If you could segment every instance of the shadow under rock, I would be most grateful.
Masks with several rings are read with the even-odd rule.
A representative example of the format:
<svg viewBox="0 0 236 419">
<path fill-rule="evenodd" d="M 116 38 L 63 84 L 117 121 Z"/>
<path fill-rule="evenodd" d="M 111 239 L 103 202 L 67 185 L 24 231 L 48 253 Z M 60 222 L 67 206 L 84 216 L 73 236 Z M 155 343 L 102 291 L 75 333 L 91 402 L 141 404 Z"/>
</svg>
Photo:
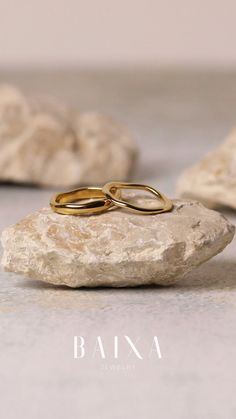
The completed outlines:
<svg viewBox="0 0 236 419">
<path fill-rule="evenodd" d="M 145 285 L 125 287 L 98 286 L 96 287 L 86 287 L 86 286 L 75 288 L 64 285 L 55 285 L 44 282 L 39 280 L 29 279 L 25 278 L 15 285 L 19 288 L 31 289 L 48 290 L 52 290 L 59 291 L 61 290 L 71 292 L 81 291 L 91 293 L 98 292 L 96 291 L 103 292 L 110 292 L 112 291 L 117 293 L 118 292 L 133 291 L 137 292 L 138 291 L 143 292 L 153 290 L 167 288 L 160 285 Z"/>
<path fill-rule="evenodd" d="M 17 284 L 17 287 L 22 288 L 45 290 L 52 290 L 59 292 L 62 290 L 69 292 L 82 291 L 88 293 L 95 293 L 98 291 L 104 293 L 119 293 L 132 292 L 139 293 L 161 292 L 165 291 L 170 292 L 173 290 L 186 291 L 196 289 L 202 290 L 213 289 L 217 290 L 236 289 L 236 261 L 232 260 L 224 261 L 216 260 L 212 260 L 192 271 L 183 278 L 179 280 L 176 284 L 167 286 L 155 285 L 146 285 L 131 287 L 121 287 L 117 288 L 106 286 L 102 286 L 93 288 L 87 287 L 75 288 L 71 288 L 63 285 L 59 286 L 50 284 L 36 280 L 25 279 Z"/>
<path fill-rule="evenodd" d="M 5 181 L 0 181 L 0 187 L 6 188 L 10 190 L 12 189 L 13 190 L 30 190 L 43 191 L 41 190 L 50 191 L 56 191 L 61 189 L 61 188 L 57 186 L 41 185 L 37 183 L 29 182 L 23 182 Z"/>
<path fill-rule="evenodd" d="M 21 182 L 7 181 L 0 181 L 0 187 L 14 188 L 23 189 L 41 189 L 40 185 L 35 184 L 33 183 L 25 182 Z"/>
<path fill-rule="evenodd" d="M 192 271 L 176 284 L 175 283 L 174 288 L 185 290 L 200 289 L 205 290 L 210 289 L 221 290 L 232 289 L 232 290 L 236 289 L 236 260 L 223 260 L 212 259 L 212 260 L 204 264 L 198 268 Z"/>
</svg>

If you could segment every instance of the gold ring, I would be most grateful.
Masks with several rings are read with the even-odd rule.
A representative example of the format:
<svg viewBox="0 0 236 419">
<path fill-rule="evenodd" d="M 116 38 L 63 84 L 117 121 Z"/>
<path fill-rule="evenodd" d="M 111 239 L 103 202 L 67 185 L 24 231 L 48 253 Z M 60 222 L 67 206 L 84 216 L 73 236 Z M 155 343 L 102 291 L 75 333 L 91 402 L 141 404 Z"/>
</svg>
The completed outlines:
<svg viewBox="0 0 236 419">
<path fill-rule="evenodd" d="M 55 195 L 50 201 L 51 208 L 56 212 L 60 214 L 69 215 L 85 215 L 101 213 L 114 207 L 114 205 L 111 199 L 106 197 L 100 187 L 82 187 L 75 190 Z M 76 202 L 85 199 L 92 199 L 92 201 L 81 203 Z"/>
<path fill-rule="evenodd" d="M 172 202 L 163 194 L 157 190 L 147 185 L 126 183 L 114 182 L 110 182 L 105 185 L 102 189 L 106 197 L 112 201 L 117 207 L 125 208 L 130 211 L 137 213 L 146 214 L 146 215 L 151 214 L 157 214 L 170 211 L 173 206 Z M 156 197 L 162 202 L 162 206 L 157 208 L 146 208 L 135 205 L 121 199 L 120 196 L 117 196 L 117 191 L 121 189 L 136 189 L 148 191 Z"/>
</svg>

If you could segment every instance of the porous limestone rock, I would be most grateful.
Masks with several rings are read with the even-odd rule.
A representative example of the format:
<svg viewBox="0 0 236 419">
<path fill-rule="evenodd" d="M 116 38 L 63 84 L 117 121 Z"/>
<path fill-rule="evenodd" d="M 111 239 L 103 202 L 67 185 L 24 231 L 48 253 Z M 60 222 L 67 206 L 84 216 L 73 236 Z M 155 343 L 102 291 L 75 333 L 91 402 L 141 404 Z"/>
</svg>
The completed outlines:
<svg viewBox="0 0 236 419">
<path fill-rule="evenodd" d="M 2 237 L 2 242 L 4 250 L 2 262 L 5 270 L 19 273 L 31 278 L 40 280 L 53 284 L 74 287 L 89 286 L 111 286 L 116 287 L 146 284 L 155 284 L 168 285 L 176 282 L 180 277 L 220 252 L 229 244 L 233 237 L 235 228 L 221 214 L 206 208 L 198 202 L 176 200 L 172 212 L 149 216 L 133 214 L 121 209 L 110 211 L 99 215 L 87 216 L 76 216 L 60 215 L 52 212 L 51 208 L 45 208 L 27 217 L 4 231 Z M 145 203 L 139 198 L 138 203 Z"/>
<path fill-rule="evenodd" d="M 35 184 L 44 186 L 69 187 L 80 184 L 103 183 L 112 179 L 126 180 L 133 168 L 137 151 L 135 144 L 125 129 L 104 115 L 94 112 L 79 113 L 60 104 L 54 100 L 39 97 L 29 98 L 25 96 L 16 88 L 8 85 L 0 85 L 0 181 L 6 181 Z"/>
<path fill-rule="evenodd" d="M 236 209 L 236 128 L 229 136 L 222 145 L 197 164 L 183 172 L 178 181 L 177 186 L 177 195 L 183 198 L 192 198 L 200 201 L 210 208 L 216 208 L 220 206 L 227 206 Z"/>
</svg>

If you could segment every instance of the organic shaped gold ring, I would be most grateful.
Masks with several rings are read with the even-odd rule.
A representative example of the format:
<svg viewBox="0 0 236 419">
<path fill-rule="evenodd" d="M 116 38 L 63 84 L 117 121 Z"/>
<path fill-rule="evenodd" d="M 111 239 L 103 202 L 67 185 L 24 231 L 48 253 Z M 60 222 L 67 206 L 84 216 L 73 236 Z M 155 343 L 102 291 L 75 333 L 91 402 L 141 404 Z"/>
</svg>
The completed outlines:
<svg viewBox="0 0 236 419">
<path fill-rule="evenodd" d="M 54 212 L 67 215 L 87 215 L 100 213 L 115 207 L 111 199 L 106 197 L 100 187 L 82 187 L 75 190 L 55 195 L 50 201 L 50 205 Z M 78 203 L 79 200 L 92 199 L 88 202 Z"/>
<path fill-rule="evenodd" d="M 161 193 L 153 188 L 147 185 L 115 182 L 111 182 L 104 185 L 103 189 L 102 189 L 106 197 L 112 201 L 117 207 L 125 208 L 130 211 L 141 214 L 157 214 L 170 211 L 172 209 L 173 205 L 171 201 Z M 135 189 L 148 191 L 161 201 L 162 205 L 156 208 L 147 208 L 136 205 L 133 204 L 121 199 L 119 195 L 118 197 L 116 192 L 122 189 Z"/>
</svg>

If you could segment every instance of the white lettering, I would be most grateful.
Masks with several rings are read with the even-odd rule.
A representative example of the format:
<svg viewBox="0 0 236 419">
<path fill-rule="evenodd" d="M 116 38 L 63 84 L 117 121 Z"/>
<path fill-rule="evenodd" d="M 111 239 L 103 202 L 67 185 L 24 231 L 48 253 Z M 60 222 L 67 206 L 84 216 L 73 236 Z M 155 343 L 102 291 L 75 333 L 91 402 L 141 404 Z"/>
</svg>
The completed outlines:
<svg viewBox="0 0 236 419">
<path fill-rule="evenodd" d="M 100 352 L 101 358 L 104 359 L 106 358 L 104 350 L 102 341 L 101 336 L 97 336 L 97 338 L 94 349 L 93 356 L 94 358 L 97 352 Z"/>
<path fill-rule="evenodd" d="M 157 336 L 154 336 L 150 351 L 149 356 L 151 358 L 153 352 L 156 352 L 157 355 L 160 360 L 162 357 L 160 348 Z"/>
<path fill-rule="evenodd" d="M 83 337 L 81 336 L 74 336 L 74 359 L 83 358 L 85 354 L 85 350 L 84 345 L 85 341 Z M 80 356 L 78 356 L 78 348 L 79 347 L 81 351 L 80 352 Z M 80 344 L 78 347 L 78 338 L 80 339 Z"/>
<path fill-rule="evenodd" d="M 140 354 L 132 341 L 129 337 L 130 336 L 125 336 L 125 338 L 129 344 L 131 348 L 130 353 L 129 351 L 128 358 L 131 355 L 132 351 L 134 352 L 139 359 L 143 359 L 141 355 Z M 135 343 L 136 345 L 136 342 L 140 339 L 138 338 Z"/>
</svg>

